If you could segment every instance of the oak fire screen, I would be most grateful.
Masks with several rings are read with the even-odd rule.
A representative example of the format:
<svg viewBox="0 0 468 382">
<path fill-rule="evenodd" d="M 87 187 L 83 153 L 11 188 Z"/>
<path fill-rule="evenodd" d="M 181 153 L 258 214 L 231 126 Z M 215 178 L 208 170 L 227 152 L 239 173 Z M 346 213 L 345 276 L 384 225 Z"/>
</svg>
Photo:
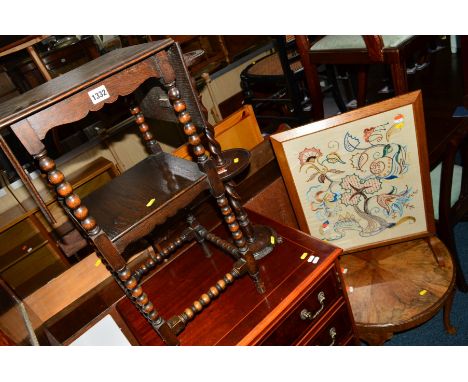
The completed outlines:
<svg viewBox="0 0 468 382">
<path fill-rule="evenodd" d="M 421 93 L 417 91 L 271 136 L 271 140 L 297 217 L 302 230 L 342 248 L 347 252 L 370 248 L 424 236 L 434 233 L 434 223 Z"/>
</svg>

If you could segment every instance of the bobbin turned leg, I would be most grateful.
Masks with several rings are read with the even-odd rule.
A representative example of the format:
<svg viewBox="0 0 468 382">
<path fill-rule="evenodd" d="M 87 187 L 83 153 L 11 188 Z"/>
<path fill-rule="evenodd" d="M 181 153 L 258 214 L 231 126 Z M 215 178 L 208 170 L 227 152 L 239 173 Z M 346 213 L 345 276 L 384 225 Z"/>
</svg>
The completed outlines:
<svg viewBox="0 0 468 382">
<path fill-rule="evenodd" d="M 65 176 L 61 171 L 57 169 L 54 160 L 47 156 L 47 151 L 45 150 L 33 157 L 38 161 L 39 168 L 46 174 L 48 181 L 55 189 L 58 195 L 63 201 L 64 207 L 68 208 L 86 233 L 91 236 L 99 232 L 100 229 L 97 224 L 95 219 L 88 214 L 88 210 L 85 206 L 81 204 L 81 199 L 77 194 L 73 192 L 73 188 L 71 184 L 65 180 Z"/>
<path fill-rule="evenodd" d="M 256 262 L 252 253 L 249 249 L 239 225 L 226 197 L 223 195 L 217 198 L 218 207 L 219 206 L 233 238 L 236 245 L 241 256 L 246 262 L 248 272 L 255 284 L 257 291 L 261 294 L 265 293 L 265 288 L 260 276 Z"/>
<path fill-rule="evenodd" d="M 276 232 L 269 227 L 257 225 L 254 227 L 248 218 L 248 214 L 242 206 L 241 199 L 237 192 L 235 183 L 232 179 L 234 175 L 238 173 L 240 169 L 245 168 L 249 161 L 250 155 L 247 150 L 241 149 L 231 149 L 223 152 L 219 143 L 216 139 L 213 126 L 205 120 L 205 133 L 208 143 L 209 150 L 215 163 L 218 174 L 224 182 L 225 190 L 230 203 L 233 208 L 242 230 L 246 237 L 249 249 L 253 254 L 255 259 L 259 259 L 270 253 L 273 249 L 276 243 L 281 243 L 281 239 L 277 236 Z M 238 162 L 245 162 L 244 164 L 239 163 L 237 169 L 235 162 L 236 158 Z"/>
<path fill-rule="evenodd" d="M 246 237 L 248 243 L 253 243 L 255 240 L 255 234 L 254 229 L 250 221 L 246 212 L 241 203 L 241 198 L 238 194 L 235 189 L 235 185 L 233 181 L 225 182 L 225 187 L 230 203 L 234 210 L 241 227 Z"/>
<path fill-rule="evenodd" d="M 119 283 L 128 297 L 134 302 L 134 304 L 140 312 L 152 326 L 167 345 L 179 345 L 179 341 L 167 322 L 159 315 L 154 306 L 138 282 L 135 276 L 132 275 L 130 270 L 125 266 L 124 268 L 117 272 Z"/>
<path fill-rule="evenodd" d="M 212 195 L 215 197 L 230 231 L 235 243 L 242 258 L 250 259 L 246 261 L 250 264 L 255 260 L 251 260 L 250 256 L 254 257 L 250 252 L 243 234 L 235 215 L 229 206 L 229 202 L 225 195 L 225 188 L 214 168 L 213 162 L 209 160 L 204 147 L 201 143 L 201 141 L 195 126 L 192 121 L 190 115 L 186 109 L 186 104 L 181 98 L 180 92 L 175 85 L 175 82 L 170 82 L 166 87 L 169 99 L 177 115 L 179 122 L 183 125 L 184 131 L 188 138 L 188 141 L 192 148 L 200 168 L 208 175 L 208 179 L 210 183 Z M 258 272 L 254 266 L 247 267 L 249 274 L 253 280 L 259 293 L 264 293 L 265 289 Z"/>
<path fill-rule="evenodd" d="M 252 225 L 245 210 L 242 205 L 240 196 L 236 192 L 234 183 L 232 180 L 224 184 L 225 186 L 226 192 L 230 203 L 235 213 L 241 227 L 241 228 L 245 234 L 250 252 L 253 253 L 254 258 L 257 260 L 262 258 L 271 252 L 276 244 L 280 244 L 282 242 L 282 238 L 271 228 L 263 225 Z"/>
<path fill-rule="evenodd" d="M 82 204 L 79 196 L 73 192 L 73 188 L 70 183 L 66 181 L 63 173 L 57 169 L 54 160 L 47 156 L 46 149 L 39 154 L 33 157 L 38 161 L 39 167 L 46 175 L 49 183 L 54 186 L 57 193 L 62 200 L 62 205 L 69 210 L 75 219 L 86 233 L 94 242 L 98 250 L 97 253 L 103 260 L 106 266 L 125 293 L 132 300 L 139 311 L 155 329 L 166 343 L 172 345 L 177 345 L 179 342 L 165 321 L 160 317 L 137 281 L 125 265 L 125 261 L 118 253 L 114 252 L 110 254 L 105 251 L 100 250 L 100 243 L 103 238 L 102 232 L 95 219 L 89 215 L 87 207 Z"/>
<path fill-rule="evenodd" d="M 201 141 L 195 126 L 192 121 L 190 115 L 186 109 L 186 104 L 181 98 L 180 92 L 175 85 L 175 81 L 166 86 L 169 98 L 180 122 L 183 126 L 184 132 L 188 137 L 188 141 L 192 148 L 200 168 L 207 173 L 213 195 L 217 200 L 218 204 L 221 209 L 226 206 L 228 206 L 228 202 L 225 196 L 225 188 L 214 170 L 214 166 L 209 160 L 204 147 L 201 143 Z M 236 217 L 229 208 L 229 212 L 223 213 L 225 220 L 229 227 L 237 246 L 242 253 L 247 253 L 247 248 L 242 233 L 239 229 L 239 225 L 236 220 Z"/>
</svg>

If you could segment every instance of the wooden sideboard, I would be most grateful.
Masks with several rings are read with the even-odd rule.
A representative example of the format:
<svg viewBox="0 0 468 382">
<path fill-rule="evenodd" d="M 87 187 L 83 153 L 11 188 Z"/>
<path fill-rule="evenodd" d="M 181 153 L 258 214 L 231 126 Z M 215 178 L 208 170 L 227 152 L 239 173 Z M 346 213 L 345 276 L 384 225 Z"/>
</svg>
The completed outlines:
<svg viewBox="0 0 468 382">
<path fill-rule="evenodd" d="M 342 250 L 250 211 L 249 216 L 255 224 L 265 224 L 273 227 L 282 238 L 282 243 L 277 246 L 274 251 L 258 262 L 267 291 L 264 295 L 258 294 L 250 280 L 246 277 L 237 281 L 235 285 L 210 304 L 202 314 L 194 319 L 178 337 L 183 345 L 358 345 L 354 324 L 337 259 Z M 230 268 L 231 258 L 212 247 L 213 256 L 207 259 L 198 245 L 194 245 L 172 260 L 170 267 L 165 266 L 143 284 L 148 294 L 158 305 L 160 314 L 168 317 L 182 310 L 216 281 L 216 276 Z M 127 299 L 122 299 L 115 305 L 128 330 L 140 345 L 163 345 L 162 341 Z M 219 225 L 213 231 L 220 236 L 229 237 L 223 226 Z M 206 276 L 212 274 L 212 279 Z"/>
</svg>

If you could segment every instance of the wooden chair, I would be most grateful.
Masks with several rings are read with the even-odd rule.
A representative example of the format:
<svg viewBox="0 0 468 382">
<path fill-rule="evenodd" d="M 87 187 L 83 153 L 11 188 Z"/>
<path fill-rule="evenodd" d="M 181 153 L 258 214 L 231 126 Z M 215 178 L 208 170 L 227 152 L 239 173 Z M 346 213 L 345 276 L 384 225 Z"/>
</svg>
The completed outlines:
<svg viewBox="0 0 468 382">
<path fill-rule="evenodd" d="M 468 292 L 468 286 L 460 262 L 454 236 L 454 227 L 459 221 L 468 219 L 468 120 L 462 119 L 455 133 L 447 145 L 445 154 L 442 162 L 435 169 L 431 171 L 431 181 L 433 196 L 434 208 L 437 230 L 439 236 L 451 252 L 454 261 L 456 272 L 456 281 L 458 289 L 464 292 Z M 457 154 L 460 153 L 461 165 L 456 162 Z"/>
<path fill-rule="evenodd" d="M 252 105 L 256 113 L 257 120 L 262 121 L 275 120 L 279 122 L 286 122 L 294 126 L 306 123 L 311 120 L 311 111 L 310 96 L 305 83 L 304 70 L 297 48 L 294 36 L 276 36 L 275 41 L 275 52 L 252 63 L 241 72 L 241 85 L 244 95 L 244 103 Z M 320 74 L 320 79 L 329 83 L 322 91 L 331 90 L 336 101 L 341 111 L 345 111 L 344 105 L 337 91 L 337 86 L 333 86 L 333 76 Z"/>
<path fill-rule="evenodd" d="M 279 120 L 300 123 L 304 123 L 308 120 L 307 105 L 308 98 L 304 91 L 303 80 L 303 69 L 300 59 L 295 50 L 294 36 L 278 36 L 275 40 L 276 51 L 250 64 L 240 73 L 241 85 L 244 95 L 244 102 L 253 106 L 257 120 Z M 272 111 L 279 108 L 279 112 Z"/>
<path fill-rule="evenodd" d="M 179 46 L 168 39 L 113 51 L 101 57 L 12 100 L 0 110 L 0 128 L 8 124 L 28 151 L 38 162 L 39 167 L 46 175 L 49 184 L 55 188 L 59 201 L 72 219 L 94 246 L 104 263 L 126 295 L 166 344 L 175 345 L 179 343 L 177 336 L 197 314 L 239 277 L 247 273 L 252 277 L 259 293 L 265 292 L 255 260 L 271 252 L 274 240 L 269 241 L 274 232 L 266 227 L 252 227 L 231 182 L 232 178 L 249 165 L 249 152 L 234 150 L 222 153 L 216 141 L 211 127 L 206 124 L 204 112 L 190 78 Z M 163 151 L 150 131 L 141 107 L 133 105 L 129 108 L 151 155 L 81 200 L 50 157 L 41 141 L 49 130 L 64 123 L 78 120 L 89 112 L 101 109 L 106 102 L 112 102 L 137 90 L 144 92 L 150 80 L 154 81 L 148 94 L 141 94 L 143 105 L 151 104 L 154 113 L 162 120 L 180 123 L 198 163 L 179 158 Z M 184 244 L 195 240 L 200 244 L 209 258 L 210 254 L 206 241 L 213 243 L 235 259 L 232 270 L 219 279 L 212 287 L 183 312 L 166 320 L 159 314 L 141 286 L 142 277 L 166 259 Z M 130 245 L 145 237 L 180 210 L 186 210 L 188 227 L 178 236 L 162 247 L 156 247 L 156 251 L 134 269 L 130 269 L 126 261 Z M 232 235 L 232 243 L 209 232 L 190 214 L 189 206 L 204 190 L 210 190 Z M 203 129 L 208 140 L 210 152 L 202 145 L 196 124 Z"/>
<path fill-rule="evenodd" d="M 334 36 L 328 35 L 311 44 L 306 36 L 296 36 L 298 49 L 305 72 L 306 81 L 311 95 L 313 118 L 319 120 L 324 118 L 323 103 L 317 73 L 316 65 L 322 64 L 347 65 L 358 65 L 358 76 L 357 107 L 364 106 L 366 99 L 367 75 L 367 65 L 378 63 L 390 65 L 395 95 L 400 95 L 408 91 L 406 67 L 406 60 L 413 54 L 422 49 L 426 49 L 430 36 L 405 36 L 399 35 L 389 36 L 371 35 L 361 36 Z"/>
</svg>

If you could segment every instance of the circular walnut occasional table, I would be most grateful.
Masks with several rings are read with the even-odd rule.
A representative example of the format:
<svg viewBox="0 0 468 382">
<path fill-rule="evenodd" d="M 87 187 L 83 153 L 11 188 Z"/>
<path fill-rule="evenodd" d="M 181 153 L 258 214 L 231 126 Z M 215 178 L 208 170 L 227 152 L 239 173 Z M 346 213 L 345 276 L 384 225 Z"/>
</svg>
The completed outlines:
<svg viewBox="0 0 468 382">
<path fill-rule="evenodd" d="M 444 326 L 448 333 L 455 334 L 455 329 L 450 323 L 450 313 L 454 295 L 455 272 L 450 254 L 444 244 L 436 236 L 429 237 L 344 255 L 339 261 L 344 272 L 343 276 L 360 339 L 371 345 L 381 345 L 396 333 L 416 327 L 432 318 L 440 309 L 444 308 Z"/>
</svg>

